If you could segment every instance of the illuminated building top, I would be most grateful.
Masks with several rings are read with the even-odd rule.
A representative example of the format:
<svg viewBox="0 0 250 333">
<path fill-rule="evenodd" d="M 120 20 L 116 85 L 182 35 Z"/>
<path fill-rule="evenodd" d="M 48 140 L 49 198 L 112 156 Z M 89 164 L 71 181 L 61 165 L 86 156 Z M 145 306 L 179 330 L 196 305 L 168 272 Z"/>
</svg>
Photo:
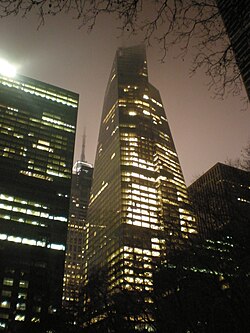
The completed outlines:
<svg viewBox="0 0 250 333">
<path fill-rule="evenodd" d="M 193 217 L 190 213 L 186 187 L 169 126 L 158 90 L 148 82 L 148 74 L 145 48 L 141 46 L 118 49 L 111 72 L 105 96 L 94 169 L 93 182 L 87 221 L 88 233 L 86 248 L 88 256 L 85 268 L 85 285 L 100 271 L 106 272 L 108 281 L 106 287 L 107 293 L 113 293 L 117 288 L 129 291 L 153 291 L 153 271 L 156 264 L 167 256 L 169 252 L 181 247 L 190 234 L 197 233 Z M 99 319 L 95 317 L 91 323 L 97 323 Z"/>
</svg>

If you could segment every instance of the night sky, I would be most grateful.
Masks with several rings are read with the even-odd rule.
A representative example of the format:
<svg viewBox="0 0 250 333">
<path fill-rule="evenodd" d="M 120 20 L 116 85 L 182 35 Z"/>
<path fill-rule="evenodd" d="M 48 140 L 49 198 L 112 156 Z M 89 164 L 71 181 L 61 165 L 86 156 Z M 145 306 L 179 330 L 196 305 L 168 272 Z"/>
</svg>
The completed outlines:
<svg viewBox="0 0 250 333">
<path fill-rule="evenodd" d="M 111 17 L 101 17 L 92 32 L 88 33 L 86 28 L 79 29 L 79 22 L 73 19 L 70 14 L 48 18 L 45 25 L 38 30 L 38 17 L 34 14 L 26 18 L 16 17 L 0 19 L 0 58 L 4 58 L 18 66 L 18 73 L 76 92 L 80 94 L 75 160 L 80 159 L 83 129 L 85 126 L 87 135 L 86 144 L 86 161 L 94 163 L 103 99 L 113 60 L 117 47 L 122 46 L 128 46 L 140 43 L 143 39 L 139 36 L 133 38 L 119 37 L 120 31 L 116 28 L 117 22 Z M 216 163 L 240 157 L 242 148 L 250 141 L 250 113 L 243 103 L 241 98 L 247 95 L 244 90 L 242 96 L 230 97 L 224 100 L 215 99 L 213 92 L 208 90 L 206 77 L 201 71 L 190 79 L 189 73 L 191 54 L 183 60 L 176 57 L 176 50 L 170 51 L 163 65 L 160 61 L 161 55 L 159 47 L 155 46 L 147 49 L 149 76 L 149 80 L 160 92 L 168 119 L 187 185 Z"/>
</svg>

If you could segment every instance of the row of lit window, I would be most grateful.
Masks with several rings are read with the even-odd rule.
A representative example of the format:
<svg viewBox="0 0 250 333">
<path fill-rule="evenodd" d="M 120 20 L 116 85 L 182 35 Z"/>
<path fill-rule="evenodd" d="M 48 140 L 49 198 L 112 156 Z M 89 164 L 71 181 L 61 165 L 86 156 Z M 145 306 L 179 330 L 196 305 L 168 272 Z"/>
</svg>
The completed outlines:
<svg viewBox="0 0 250 333">
<path fill-rule="evenodd" d="M 13 278 L 5 277 L 3 280 L 3 285 L 6 286 L 10 286 L 10 287 L 14 285 L 14 280 Z M 19 287 L 22 288 L 28 288 L 29 284 L 30 283 L 26 280 L 20 280 L 19 283 Z M 24 297 L 26 299 L 27 294 L 20 293 L 18 296 L 18 298 Z M 6 292 L 8 292 L 7 290 Z M 4 296 L 6 296 L 5 294 Z"/>
<path fill-rule="evenodd" d="M 35 172 L 33 172 L 25 170 L 21 170 L 20 173 L 26 176 L 27 176 L 44 180 L 49 181 L 53 181 L 53 177 L 47 176 L 46 175 Z M 47 171 L 46 169 L 46 173 L 52 176 L 55 176 L 61 178 L 71 179 L 71 173 L 67 174 L 60 172 L 48 169 Z"/>
<path fill-rule="evenodd" d="M 142 221 L 146 222 L 146 221 L 155 223 L 156 221 L 157 223 L 157 216 L 156 212 L 150 210 L 146 210 L 135 208 L 128 207 L 125 212 L 129 212 L 126 217 L 138 220 L 142 220 Z"/>
<path fill-rule="evenodd" d="M 75 126 L 66 123 L 60 122 L 64 125 L 59 125 L 55 124 L 51 125 L 52 122 L 46 121 L 42 121 L 38 119 L 30 118 L 31 121 L 36 123 L 40 123 L 45 125 L 51 127 L 64 130 L 65 131 L 74 133 L 74 130 L 70 129 L 71 128 L 75 129 Z M 23 134 L 14 132 L 16 129 L 13 126 L 2 124 L 0 126 L 2 128 L 0 132 L 1 133 L 19 138 L 24 138 Z M 31 125 L 29 120 L 26 121 L 18 119 L 18 124 L 22 123 L 27 125 Z M 29 133 L 28 136 L 33 136 L 34 136 L 34 133 L 32 133 L 32 135 Z M 42 117 L 46 119 L 52 119 L 47 117 L 46 117 Z M 60 149 L 61 149 L 61 146 L 56 147 Z M 63 144 L 63 142 L 60 142 L 60 144 Z"/>
<path fill-rule="evenodd" d="M 182 225 L 181 230 L 182 232 L 189 233 L 194 234 L 192 233 L 197 233 L 197 230 L 196 229 L 184 227 Z"/>
<path fill-rule="evenodd" d="M 26 205 L 37 207 L 42 207 L 44 209 L 48 209 L 48 207 L 40 203 L 35 202 L 31 201 L 27 201 L 22 198 L 18 197 L 14 197 L 6 194 L 0 194 L 0 199 L 6 201 L 12 202 L 16 202 L 21 204 Z"/>
<path fill-rule="evenodd" d="M 121 257 L 122 258 L 128 260 L 133 260 L 134 256 L 130 253 L 138 254 L 139 255 L 143 255 L 143 262 L 148 264 L 150 260 L 150 258 L 146 256 L 151 256 L 152 254 L 151 250 L 135 247 L 124 245 L 115 251 L 109 256 L 108 261 L 115 263 L 114 262 L 114 258 L 117 257 L 117 261 L 119 261 Z M 157 246 L 158 239 L 153 238 L 152 240 L 151 238 L 152 243 L 156 244 Z M 129 261 L 125 261 L 124 263 L 125 265 L 129 265 L 130 262 Z M 126 254 L 127 255 L 123 257 L 124 254 Z"/>
<path fill-rule="evenodd" d="M 51 117 L 46 116 L 42 116 L 42 120 L 43 120 L 50 123 L 62 126 L 62 128 L 66 128 L 64 127 L 68 128 L 75 129 L 75 126 L 64 122 L 60 120 L 55 119 Z M 46 114 L 45 112 L 44 114 Z"/>
<path fill-rule="evenodd" d="M 46 151 L 54 153 L 54 149 L 52 148 L 60 149 L 58 150 L 66 149 L 66 143 L 60 143 L 60 145 L 55 143 L 52 143 L 52 147 L 50 147 L 50 143 L 40 140 L 38 140 L 38 144 L 33 143 L 32 146 L 32 148 L 36 148 L 37 149 Z M 19 139 L 24 137 L 22 134 L 18 133 L 11 133 L 10 129 L 8 127 L 7 133 L 5 130 L 1 130 L 0 133 L 8 134 L 9 135 L 13 135 L 11 136 L 16 137 Z M 16 150 L 10 147 L 6 147 L 2 150 L 5 152 L 17 153 L 16 152 Z M 20 149 L 24 148 L 19 146 L 18 148 Z M 3 125 L 2 127 L 4 127 Z M 17 146 L 17 143 L 16 144 Z M 26 150 L 27 152 L 27 149 Z"/>
<path fill-rule="evenodd" d="M 170 156 L 166 156 L 166 152 L 165 151 L 161 152 L 162 151 L 158 150 L 157 149 L 156 156 L 161 157 L 161 160 L 165 162 L 168 166 L 170 169 L 171 167 L 173 171 L 178 171 L 179 173 L 180 167 L 179 163 L 176 162 L 176 157 L 171 156 L 173 155 L 167 154 Z"/>
<path fill-rule="evenodd" d="M 0 308 L 5 308 L 9 309 L 11 305 L 12 304 L 8 301 L 4 300 L 5 301 L 1 301 L 0 304 Z M 25 311 L 26 309 L 26 304 L 24 303 L 17 303 L 16 305 L 16 309 L 20 311 Z"/>
<path fill-rule="evenodd" d="M 23 175 L 35 178 L 42 179 L 48 181 L 53 181 L 53 178 L 48 176 L 47 176 L 37 173 L 29 171 L 22 170 L 21 169 L 20 174 L 24 174 Z"/>
<path fill-rule="evenodd" d="M 127 224 L 129 224 L 140 227 L 145 228 L 156 230 L 163 230 L 163 227 L 157 224 L 153 224 L 152 221 L 152 219 L 150 219 L 150 223 L 145 222 L 144 223 L 145 219 L 144 217 L 142 222 L 141 220 L 140 222 L 139 217 L 137 220 L 133 219 L 134 220 L 128 219 L 126 219 L 125 222 Z"/>
<path fill-rule="evenodd" d="M 9 205 L 3 204 L 5 203 L 0 203 L 0 209 L 16 212 L 18 212 L 24 214 L 36 216 L 44 218 L 49 218 L 53 219 L 53 216 L 51 216 L 47 213 L 41 212 L 42 211 L 33 210 L 25 208 L 22 208 L 18 206 Z"/>
<path fill-rule="evenodd" d="M 2 149 L 2 153 L 0 153 L 3 157 L 13 158 L 17 158 L 19 156 L 18 155 L 26 157 L 27 148 L 21 147 L 17 147 L 21 150 L 24 149 L 24 152 L 22 151 L 17 152 L 14 148 L 5 147 L 3 148 Z M 62 167 L 66 168 L 66 165 L 64 161 L 62 162 L 54 160 L 49 159 L 49 162 L 54 164 L 56 165 L 47 165 L 48 169 L 49 172 L 52 168 L 55 173 L 65 174 L 65 172 L 69 174 L 70 174 L 70 169 L 62 169 Z M 35 160 L 31 159 L 27 162 L 29 163 L 28 167 L 29 169 L 33 169 L 37 171 L 41 171 L 44 172 L 45 170 L 45 166 L 41 164 L 41 169 L 34 165 L 35 162 L 38 163 L 38 160 Z M 45 149 L 41 149 L 36 146 L 36 148 L 42 150 L 47 150 Z M 59 173 L 59 170 L 63 170 L 64 172 Z M 28 152 L 31 153 L 31 151 Z"/>
<path fill-rule="evenodd" d="M 138 136 L 137 138 L 136 134 L 132 133 L 122 132 L 120 134 L 121 139 L 123 138 L 125 140 L 133 142 L 138 142 Z"/>
<path fill-rule="evenodd" d="M 156 146 L 161 149 L 165 151 L 164 152 L 168 155 L 172 155 L 176 157 L 177 157 L 177 154 L 168 147 L 161 145 L 163 144 L 157 143 L 156 142 Z"/>
<path fill-rule="evenodd" d="M 17 321 L 25 321 L 25 315 L 23 314 L 16 314 L 14 320 Z M 0 318 L 5 319 L 9 319 L 9 314 L 4 313 L 0 313 Z M 38 317 L 32 317 L 31 320 L 31 322 L 40 322 L 40 318 Z M 0 331 L 1 329 L 2 328 L 6 328 L 6 323 L 0 321 Z"/>
<path fill-rule="evenodd" d="M 47 227 L 47 224 L 46 224 L 42 222 L 35 221 L 27 219 L 17 218 L 16 217 L 4 214 L 1 214 L 0 212 L 0 218 L 7 220 L 11 220 L 12 221 L 24 223 L 34 225 L 36 226 Z"/>
<path fill-rule="evenodd" d="M 141 195 L 130 194 L 124 193 L 123 195 L 123 199 L 128 200 L 136 201 L 140 202 L 154 205 L 158 205 L 158 201 L 156 200 L 154 200 L 145 195 L 144 197 L 142 194 L 143 193 L 138 193 Z"/>
<path fill-rule="evenodd" d="M 24 138 L 24 136 L 22 134 L 14 132 L 15 133 L 11 132 L 14 131 L 14 128 L 10 128 L 9 126 L 0 125 L 1 128 L 0 133 L 5 134 L 9 136 L 11 136 L 15 137 L 19 139 Z"/>
<path fill-rule="evenodd" d="M 75 108 L 77 108 L 78 104 L 78 101 L 69 96 L 61 95 L 52 91 L 47 90 L 40 88 L 36 86 L 33 86 L 17 80 L 5 77 L 1 77 L 0 80 L 0 84 L 23 91 L 30 94 L 50 100 L 54 102 L 60 103 Z"/>
<path fill-rule="evenodd" d="M 131 152 L 133 153 L 122 154 L 121 158 L 123 162 L 124 161 L 128 161 L 137 162 L 143 164 L 148 167 L 149 167 L 150 170 L 150 167 L 154 167 L 154 165 L 151 161 L 140 158 L 139 159 L 138 153 L 134 152 L 136 153 Z"/>
<path fill-rule="evenodd" d="M 156 104 L 158 106 L 162 108 L 164 106 L 162 104 L 151 97 L 146 94 L 144 94 L 143 97 L 145 100 L 149 100 Z"/>
<path fill-rule="evenodd" d="M 118 286 L 130 291 L 141 291 L 145 290 L 147 291 L 151 291 L 153 290 L 153 286 L 145 285 L 137 285 L 126 283 L 126 281 L 121 278 L 122 279 L 118 279 L 111 284 L 110 283 L 109 289 L 112 290 L 112 289 L 117 287 Z"/>
<path fill-rule="evenodd" d="M 0 202 L 0 209 L 16 212 L 24 214 L 29 215 L 40 217 L 56 221 L 65 222 L 65 223 L 67 222 L 67 218 L 62 216 L 58 216 L 50 215 L 41 211 L 38 211 L 25 208 L 22 208 L 18 206 L 8 205 L 5 204 Z M 20 222 L 25 222 L 22 220 L 20 220 Z"/>
<path fill-rule="evenodd" d="M 72 133 L 75 133 L 75 126 L 71 125 L 65 123 L 64 125 L 60 125 L 56 123 L 52 122 L 55 119 L 51 119 L 51 121 L 47 120 L 51 118 L 46 117 L 42 117 L 43 120 L 36 118 L 30 118 L 31 123 L 32 122 L 41 124 L 48 127 L 52 127 L 53 129 L 57 129 Z M 67 126 L 66 125 L 72 126 L 74 128 L 70 128 Z"/>
<path fill-rule="evenodd" d="M 64 251 L 65 250 L 65 246 L 63 244 L 47 243 L 45 241 L 41 241 L 33 239 L 24 238 L 17 236 L 9 235 L 1 233 L 0 234 L 0 240 L 5 241 L 7 241 L 21 244 L 33 246 L 46 248 L 54 250 Z"/>
<path fill-rule="evenodd" d="M 146 190 L 139 190 L 129 187 L 127 188 L 123 188 L 122 191 L 123 193 L 127 193 L 128 195 L 132 194 L 133 199 L 138 200 L 138 199 L 133 197 L 138 196 L 139 196 L 142 198 L 139 200 L 143 201 L 144 198 L 149 199 L 157 199 L 157 191 L 154 189 L 150 189 L 150 188 Z M 152 203 L 154 202 L 146 201 L 144 200 L 144 202 L 148 202 Z M 132 185 L 138 185 L 133 183 L 132 183 Z M 128 196 L 127 199 L 132 198 Z M 126 198 L 124 195 L 123 198 Z M 141 186 L 144 187 L 146 186 Z"/>
<path fill-rule="evenodd" d="M 123 277 L 125 283 L 126 282 L 133 284 L 147 285 L 152 286 L 153 284 L 153 283 L 152 279 L 144 278 L 140 277 L 136 277 L 127 276 Z"/>
<path fill-rule="evenodd" d="M 186 215 L 180 214 L 180 218 L 181 220 L 194 222 L 195 221 L 193 217 L 189 215 Z"/>
<path fill-rule="evenodd" d="M 167 160 L 165 157 L 158 156 L 156 154 L 155 159 L 155 166 L 160 166 L 160 169 L 166 169 L 170 172 L 176 177 L 181 176 L 182 178 L 182 174 L 179 166 L 172 166 L 170 162 L 169 164 L 168 158 Z M 157 172 L 159 169 L 158 167 L 158 169 Z"/>
<path fill-rule="evenodd" d="M 138 189 L 142 191 L 153 193 L 157 193 L 156 189 L 153 187 L 151 187 L 139 184 L 133 183 L 131 185 L 132 188 Z M 153 197 L 155 197 L 154 195 Z"/>
<path fill-rule="evenodd" d="M 155 212 L 151 211 L 144 210 L 138 209 L 136 209 L 128 207 L 128 209 L 126 209 L 126 217 L 132 219 L 134 219 L 138 221 L 148 222 L 157 223 L 157 215 Z"/>
<path fill-rule="evenodd" d="M 126 171 L 122 171 L 122 176 L 126 176 L 131 177 L 138 179 L 147 180 L 145 181 L 154 182 L 155 180 L 155 178 L 150 176 L 147 176 L 141 173 L 131 172 Z"/>
<path fill-rule="evenodd" d="M 250 203 L 250 201 L 244 198 L 238 197 L 237 200 L 242 202 L 249 203 Z"/>
<path fill-rule="evenodd" d="M 158 211 L 158 207 L 144 203 L 136 202 L 125 200 L 123 200 L 122 203 L 123 206 L 125 211 L 129 211 L 133 210 L 138 209 L 138 212 L 145 211 L 149 212 L 154 213 L 157 211 Z"/>
<path fill-rule="evenodd" d="M 129 159 L 129 157 L 127 160 L 125 159 L 122 160 L 122 165 L 125 166 L 131 166 L 146 170 L 153 171 L 155 171 L 155 168 L 151 166 L 149 166 L 146 164 L 144 164 L 133 161 L 133 159 Z"/>
<path fill-rule="evenodd" d="M 157 125 L 158 124 L 162 124 L 162 123 L 159 117 L 144 109 L 143 108 L 142 113 L 138 110 L 126 110 L 126 112 L 124 111 L 122 112 L 125 114 L 127 113 L 129 116 L 135 116 L 143 114 L 143 115 L 150 116 L 152 117 L 153 123 Z"/>
</svg>

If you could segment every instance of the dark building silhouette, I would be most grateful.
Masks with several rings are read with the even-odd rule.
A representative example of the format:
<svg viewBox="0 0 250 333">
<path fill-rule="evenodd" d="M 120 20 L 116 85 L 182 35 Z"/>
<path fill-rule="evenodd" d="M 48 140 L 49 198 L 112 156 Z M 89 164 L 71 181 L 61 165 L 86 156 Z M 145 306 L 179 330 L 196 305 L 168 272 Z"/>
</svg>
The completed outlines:
<svg viewBox="0 0 250 333">
<path fill-rule="evenodd" d="M 53 317 L 58 311 L 61 305 L 65 249 L 66 241 L 73 155 L 75 136 L 78 101 L 78 94 L 23 76 L 17 76 L 12 78 L 0 75 L 0 82 L 0 255 L 0 330 L 11 332 L 42 332 L 47 331 Z"/>
<path fill-rule="evenodd" d="M 156 297 L 161 300 L 156 317 L 160 332 L 169 331 L 193 331 L 219 332 L 223 331 L 232 332 L 247 332 L 249 328 L 250 294 L 249 266 L 250 258 L 250 173 L 222 163 L 218 163 L 196 180 L 188 189 L 189 196 L 192 202 L 198 229 L 198 237 L 193 238 L 188 248 L 173 255 L 158 269 L 155 275 L 155 289 Z M 180 322 L 179 318 L 184 310 L 185 314 Z"/>
<path fill-rule="evenodd" d="M 217 0 L 218 7 L 220 11 L 223 20 L 235 55 L 236 62 L 239 68 L 246 90 L 249 100 L 250 98 L 250 4 L 248 0 Z"/>
<path fill-rule="evenodd" d="M 85 301 L 85 313 L 89 315 L 85 325 L 96 326 L 97 330 L 107 318 L 111 323 L 113 319 L 108 319 L 110 312 L 106 309 L 111 303 L 110 298 L 115 297 L 117 301 L 124 292 L 132 298 L 143 299 L 142 303 L 152 305 L 150 294 L 153 289 L 153 273 L 156 264 L 172 251 L 181 248 L 190 234 L 196 233 L 194 220 L 190 213 L 186 187 L 169 126 L 158 90 L 149 83 L 145 48 L 140 46 L 125 48 L 119 48 L 114 60 L 105 96 L 94 169 L 93 182 L 87 221 L 87 234 L 86 247 L 87 259 L 85 263 L 85 286 L 90 285 Z M 119 305 L 126 304 L 118 300 L 118 305 L 111 313 L 128 322 L 136 329 L 152 329 L 150 322 L 155 321 L 146 308 L 144 313 L 141 306 L 135 311 L 132 306 L 118 310 Z M 94 292 L 98 289 L 98 295 Z"/>
<path fill-rule="evenodd" d="M 242 232 L 241 233 L 246 236 L 250 231 L 250 172 L 220 163 L 219 162 L 188 187 L 188 192 L 193 204 L 197 217 L 197 225 L 199 233 L 202 237 L 206 237 L 215 231 L 224 230 L 231 230 L 232 235 Z"/>
<path fill-rule="evenodd" d="M 71 191 L 71 196 L 70 209 L 67 239 L 67 245 L 65 263 L 64 281 L 63 302 L 63 306 L 71 317 L 69 318 L 75 324 L 79 324 L 79 318 L 82 305 L 80 301 L 80 297 L 82 285 L 83 269 L 84 247 L 86 240 L 86 219 L 92 181 L 93 167 L 92 165 L 84 161 L 84 145 L 83 147 L 83 152 L 81 160 L 76 162 L 73 168 Z"/>
<path fill-rule="evenodd" d="M 245 332 L 249 331 L 250 291 L 249 266 L 250 258 L 250 173 L 221 163 L 218 163 L 188 187 L 189 196 L 192 201 L 197 223 L 198 233 L 190 242 L 187 248 L 169 256 L 167 261 L 157 268 L 154 275 L 155 286 L 154 297 L 159 301 L 156 305 L 156 314 L 157 332 L 186 332 L 190 331 L 205 332 Z"/>
<path fill-rule="evenodd" d="M 250 322 L 249 314 L 250 306 L 249 251 L 233 237 L 228 235 L 227 230 L 218 230 L 211 234 L 209 238 L 203 239 L 195 238 L 188 248 L 174 255 L 169 257 L 167 261 L 157 269 L 154 275 L 155 287 L 154 292 L 154 296 L 157 301 L 155 309 L 156 315 L 157 332 L 185 332 L 189 331 L 206 332 L 220 332 L 224 331 L 232 333 L 243 332 L 247 332 L 249 328 Z"/>
</svg>

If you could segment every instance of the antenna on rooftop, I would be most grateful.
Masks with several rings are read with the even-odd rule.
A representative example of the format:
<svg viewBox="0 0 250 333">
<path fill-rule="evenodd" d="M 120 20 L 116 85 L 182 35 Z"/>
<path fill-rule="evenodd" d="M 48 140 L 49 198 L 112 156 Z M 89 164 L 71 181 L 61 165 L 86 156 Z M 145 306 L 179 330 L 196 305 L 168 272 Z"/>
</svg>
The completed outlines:
<svg viewBox="0 0 250 333">
<path fill-rule="evenodd" d="M 81 157 L 81 161 L 84 162 L 85 162 L 85 151 L 86 135 L 86 129 L 84 126 L 83 135 L 82 146 Z"/>
</svg>

